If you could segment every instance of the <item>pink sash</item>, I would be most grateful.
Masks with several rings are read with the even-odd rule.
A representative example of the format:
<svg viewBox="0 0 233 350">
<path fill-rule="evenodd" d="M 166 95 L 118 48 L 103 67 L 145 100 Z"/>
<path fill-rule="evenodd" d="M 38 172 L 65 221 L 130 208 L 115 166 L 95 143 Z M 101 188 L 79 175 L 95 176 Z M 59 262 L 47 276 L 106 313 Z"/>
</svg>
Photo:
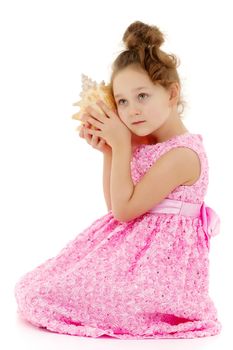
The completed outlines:
<svg viewBox="0 0 233 350">
<path fill-rule="evenodd" d="M 153 214 L 159 213 L 163 213 L 183 215 L 187 216 L 200 217 L 202 221 L 204 231 L 208 242 L 209 247 L 209 241 L 210 237 L 217 235 L 220 231 L 220 218 L 216 212 L 211 208 L 205 205 L 204 200 L 201 204 L 197 204 L 175 200 L 169 199 L 165 199 L 149 211 L 149 212 Z"/>
</svg>

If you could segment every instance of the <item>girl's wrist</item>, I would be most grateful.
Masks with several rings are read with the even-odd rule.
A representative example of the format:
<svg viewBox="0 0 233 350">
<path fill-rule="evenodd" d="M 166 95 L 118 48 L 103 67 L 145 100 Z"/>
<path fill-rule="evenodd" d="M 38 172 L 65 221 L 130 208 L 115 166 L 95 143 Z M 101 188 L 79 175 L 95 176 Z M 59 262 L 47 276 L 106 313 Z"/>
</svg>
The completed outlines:
<svg viewBox="0 0 233 350">
<path fill-rule="evenodd" d="M 103 153 L 105 157 L 113 156 L 112 155 L 112 149 L 110 149 L 104 152 Z"/>
</svg>

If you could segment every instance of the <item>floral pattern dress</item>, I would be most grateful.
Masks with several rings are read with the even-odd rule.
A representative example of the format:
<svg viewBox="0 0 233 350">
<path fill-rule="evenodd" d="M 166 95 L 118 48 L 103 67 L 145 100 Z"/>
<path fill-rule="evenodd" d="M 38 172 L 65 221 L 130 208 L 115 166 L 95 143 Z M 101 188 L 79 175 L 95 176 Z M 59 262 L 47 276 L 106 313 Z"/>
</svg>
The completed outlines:
<svg viewBox="0 0 233 350">
<path fill-rule="evenodd" d="M 14 290 L 20 316 L 35 326 L 59 333 L 81 336 L 98 337 L 104 335 L 124 339 L 165 338 L 190 338 L 210 336 L 220 333 L 221 327 L 215 306 L 208 293 L 209 281 L 209 243 L 204 232 L 202 220 L 198 217 L 162 213 L 158 215 L 148 212 L 130 221 L 122 222 L 114 218 L 112 211 L 98 218 L 72 240 L 56 255 L 25 274 L 17 282 Z M 203 143 L 203 137 L 199 134 L 185 133 L 160 143 L 140 145 L 133 150 L 131 162 L 131 172 L 134 185 L 138 182 L 151 166 L 165 153 L 175 147 L 189 147 L 198 154 L 201 164 L 201 173 L 199 179 L 191 186 L 182 185 L 174 189 L 167 198 L 193 203 L 203 203 L 208 185 L 208 161 Z"/>
</svg>

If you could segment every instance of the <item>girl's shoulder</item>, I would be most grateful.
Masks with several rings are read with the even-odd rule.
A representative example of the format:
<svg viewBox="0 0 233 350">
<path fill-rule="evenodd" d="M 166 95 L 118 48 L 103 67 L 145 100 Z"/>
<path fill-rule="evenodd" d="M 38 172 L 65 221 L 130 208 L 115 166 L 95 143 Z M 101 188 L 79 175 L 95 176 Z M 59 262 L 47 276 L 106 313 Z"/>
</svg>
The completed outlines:
<svg viewBox="0 0 233 350">
<path fill-rule="evenodd" d="M 187 132 L 183 134 L 177 135 L 165 141 L 154 144 L 141 144 L 135 147 L 132 152 L 131 161 L 133 167 L 137 167 L 140 172 L 143 173 L 149 169 L 151 165 L 166 153 L 177 148 L 177 152 L 180 154 L 178 147 L 184 147 L 189 149 L 190 157 L 195 157 L 201 164 L 203 169 L 208 168 L 208 161 L 206 151 L 203 143 L 203 139 L 201 134 Z"/>
<path fill-rule="evenodd" d="M 144 143 L 136 143 L 132 144 L 132 148 L 133 154 L 137 151 L 141 150 L 146 150 L 147 152 L 164 149 L 168 149 L 173 146 L 179 146 L 180 143 L 189 145 L 194 144 L 199 144 L 203 142 L 203 138 L 201 134 L 197 133 L 195 133 L 185 132 L 185 133 L 178 135 L 172 137 L 166 140 L 166 141 L 154 143 L 148 141 Z"/>
<path fill-rule="evenodd" d="M 157 160 L 166 153 L 173 149 L 180 147 L 186 147 L 190 149 L 190 154 L 192 157 L 195 155 L 197 162 L 197 168 L 195 169 L 194 180 L 188 182 L 184 185 L 179 186 L 175 191 L 179 191 L 185 189 L 188 197 L 189 191 L 197 191 L 197 195 L 200 197 L 199 191 L 201 191 L 201 194 L 205 193 L 208 185 L 208 159 L 203 141 L 202 135 L 197 133 L 191 133 L 189 132 L 184 134 L 175 136 L 166 141 L 154 144 L 141 144 L 134 148 L 131 161 L 131 166 L 132 172 L 134 176 L 134 182 L 137 183 Z"/>
</svg>

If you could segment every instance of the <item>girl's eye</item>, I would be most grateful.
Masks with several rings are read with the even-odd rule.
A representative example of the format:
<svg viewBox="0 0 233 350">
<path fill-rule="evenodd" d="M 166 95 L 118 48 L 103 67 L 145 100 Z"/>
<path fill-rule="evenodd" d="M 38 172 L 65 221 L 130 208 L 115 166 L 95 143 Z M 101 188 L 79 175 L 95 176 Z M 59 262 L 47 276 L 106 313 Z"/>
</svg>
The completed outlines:
<svg viewBox="0 0 233 350">
<path fill-rule="evenodd" d="M 119 102 L 124 101 L 126 101 L 124 99 L 120 99 L 118 102 L 119 106 L 120 105 L 122 104 Z"/>
<path fill-rule="evenodd" d="M 147 96 L 149 95 L 145 93 L 141 93 L 137 96 Z M 120 102 L 123 101 L 127 101 L 124 99 L 120 99 L 118 102 L 118 104 L 122 105 L 121 104 Z"/>
<path fill-rule="evenodd" d="M 141 95 L 145 96 L 149 96 L 145 93 L 140 93 L 139 96 Z"/>
</svg>

